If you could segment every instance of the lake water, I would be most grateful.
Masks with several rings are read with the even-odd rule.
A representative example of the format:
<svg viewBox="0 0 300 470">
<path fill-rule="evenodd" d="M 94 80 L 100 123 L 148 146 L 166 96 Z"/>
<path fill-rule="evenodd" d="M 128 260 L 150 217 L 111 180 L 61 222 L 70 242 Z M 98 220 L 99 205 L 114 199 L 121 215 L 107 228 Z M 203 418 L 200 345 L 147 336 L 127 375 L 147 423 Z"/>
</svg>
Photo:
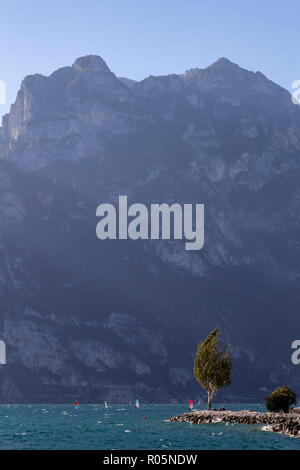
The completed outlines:
<svg viewBox="0 0 300 470">
<path fill-rule="evenodd" d="M 162 450 L 173 449 L 300 449 L 300 439 L 262 430 L 262 425 L 227 424 L 223 423 L 209 424 L 194 424 L 165 422 L 168 418 L 186 411 L 186 405 L 141 405 L 140 409 L 127 405 L 111 405 L 106 410 L 102 404 L 88 405 L 83 405 L 76 411 L 72 405 L 0 405 L 0 449 L 158 449 Z M 231 410 L 247 409 L 265 411 L 264 405 L 237 405 L 215 404 L 216 409 L 219 405 Z"/>
</svg>

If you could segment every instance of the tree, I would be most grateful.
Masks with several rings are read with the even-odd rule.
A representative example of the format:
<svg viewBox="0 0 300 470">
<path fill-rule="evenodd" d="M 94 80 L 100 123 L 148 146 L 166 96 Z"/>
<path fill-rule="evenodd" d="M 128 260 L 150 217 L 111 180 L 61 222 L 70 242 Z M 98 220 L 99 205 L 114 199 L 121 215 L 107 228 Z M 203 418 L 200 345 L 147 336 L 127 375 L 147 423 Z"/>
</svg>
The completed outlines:
<svg viewBox="0 0 300 470">
<path fill-rule="evenodd" d="M 211 332 L 205 340 L 199 343 L 194 362 L 194 375 L 203 388 L 208 392 L 208 410 L 211 410 L 212 403 L 219 389 L 231 384 L 232 361 L 231 356 L 231 351 L 229 345 L 224 352 L 221 346 L 221 342 L 219 338 L 220 332 L 219 328 L 217 328 Z"/>
<path fill-rule="evenodd" d="M 279 387 L 268 396 L 265 399 L 267 410 L 273 412 L 283 412 L 288 413 L 290 406 L 297 403 L 296 396 L 295 392 L 287 386 Z"/>
</svg>

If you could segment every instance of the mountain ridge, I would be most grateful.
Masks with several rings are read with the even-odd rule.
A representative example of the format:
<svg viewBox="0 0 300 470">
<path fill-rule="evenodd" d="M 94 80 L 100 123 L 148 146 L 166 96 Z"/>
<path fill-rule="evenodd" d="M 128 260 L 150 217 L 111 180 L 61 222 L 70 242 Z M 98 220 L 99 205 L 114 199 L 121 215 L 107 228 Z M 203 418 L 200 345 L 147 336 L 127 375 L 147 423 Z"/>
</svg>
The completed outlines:
<svg viewBox="0 0 300 470">
<path fill-rule="evenodd" d="M 81 68 L 80 63 L 86 65 L 82 69 L 88 69 L 93 68 L 93 64 L 98 66 L 97 71 L 112 74 L 112 72 L 100 55 L 87 55 L 77 58 L 71 66 L 67 66 L 57 69 L 49 75 L 43 75 L 38 73 L 27 75 L 23 80 L 21 84 L 21 90 L 24 83 L 37 79 L 53 78 L 60 74 L 70 72 L 71 75 L 75 68 L 80 70 Z M 118 77 L 118 80 L 123 80 L 137 84 L 138 84 L 150 78 L 180 77 L 183 77 L 187 74 L 197 72 L 199 73 L 222 66 L 239 69 L 240 70 L 245 71 L 250 74 L 256 74 L 265 78 L 267 82 L 275 85 L 288 93 L 288 91 L 269 79 L 260 71 L 252 72 L 234 63 L 225 57 L 221 57 L 208 66 L 201 69 L 199 68 L 188 69 L 183 74 L 176 74 L 172 73 L 165 75 L 159 75 L 155 76 L 151 75 L 140 80 L 130 79 L 123 77 Z"/>
<path fill-rule="evenodd" d="M 299 234 L 300 195 L 299 191 L 300 111 L 292 102 L 289 94 L 260 74 L 246 71 L 224 58 L 207 68 L 190 71 L 186 74 L 147 78 L 128 86 L 114 75 L 100 57 L 90 56 L 75 60 L 76 66 L 60 68 L 47 78 L 37 74 L 25 79 L 9 115 L 4 118 L 0 136 L 0 338 L 6 341 L 8 364 L 0 369 L 0 398 L 5 402 L 90 400 L 128 401 L 138 396 L 149 401 L 184 400 L 202 393 L 193 377 L 193 358 L 198 341 L 217 325 L 226 330 L 225 340 L 232 345 L 236 373 L 232 385 L 220 398 L 241 401 L 259 401 L 278 384 L 288 383 L 297 390 L 300 384 L 290 359 L 290 346 L 300 326 L 298 316 L 300 267 Z M 119 195 L 127 195 L 129 203 L 205 203 L 205 245 L 199 253 L 186 252 L 180 240 L 116 240 L 99 241 L 96 237 L 96 208 L 102 202 L 116 203 Z"/>
</svg>

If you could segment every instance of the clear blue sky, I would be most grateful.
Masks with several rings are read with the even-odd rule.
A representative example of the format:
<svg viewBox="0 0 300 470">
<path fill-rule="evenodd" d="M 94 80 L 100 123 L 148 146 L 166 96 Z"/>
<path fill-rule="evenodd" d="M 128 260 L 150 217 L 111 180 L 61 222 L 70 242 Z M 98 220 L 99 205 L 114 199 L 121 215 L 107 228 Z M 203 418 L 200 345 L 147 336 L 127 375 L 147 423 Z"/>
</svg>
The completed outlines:
<svg viewBox="0 0 300 470">
<path fill-rule="evenodd" d="M 14 101 L 23 76 L 34 73 L 49 74 L 61 66 L 70 65 L 77 57 L 88 54 L 97 54 L 103 57 L 111 69 L 119 76 L 141 79 L 151 74 L 156 75 L 172 73 L 181 73 L 190 68 L 206 66 L 223 56 L 250 70 L 260 70 L 272 80 L 290 90 L 291 81 L 300 79 L 300 0 L 59 0 L 4 0 L 1 4 L 1 26 L 0 31 L 1 59 L 0 80 L 5 81 L 7 89 L 7 105 L 0 105 L 0 115 L 8 111 L 10 104 Z"/>
</svg>

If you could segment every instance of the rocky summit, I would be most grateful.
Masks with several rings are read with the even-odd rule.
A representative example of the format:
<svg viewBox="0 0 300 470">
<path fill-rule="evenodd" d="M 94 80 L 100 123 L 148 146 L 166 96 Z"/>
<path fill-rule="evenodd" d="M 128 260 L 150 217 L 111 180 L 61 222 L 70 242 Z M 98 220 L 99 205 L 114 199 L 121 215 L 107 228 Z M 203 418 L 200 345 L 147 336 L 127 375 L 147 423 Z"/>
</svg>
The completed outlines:
<svg viewBox="0 0 300 470">
<path fill-rule="evenodd" d="M 139 82 L 117 77 L 100 57 L 87 55 L 47 76 L 37 74 L 25 77 L 9 114 L 4 116 L 0 133 L 0 336 L 7 346 L 7 364 L 0 367 L 0 401 L 5 402 L 130 401 L 137 396 L 146 401 L 163 402 L 205 396 L 193 376 L 193 359 L 198 342 L 217 326 L 226 329 L 224 340 L 231 343 L 234 365 L 233 384 L 217 397 L 229 401 L 260 401 L 277 386 L 286 383 L 297 391 L 300 385 L 299 370 L 291 363 L 291 343 L 300 336 L 299 302 L 300 252 L 300 109 L 292 101 L 289 93 L 258 72 L 250 72 L 223 58 L 204 69 L 191 69 L 181 75 L 151 76 Z M 120 195 L 128 196 L 128 203 L 199 203 L 205 205 L 205 242 L 202 251 L 185 251 L 183 240 L 99 240 L 96 236 L 96 207 L 102 203 L 115 203 Z"/>
</svg>

